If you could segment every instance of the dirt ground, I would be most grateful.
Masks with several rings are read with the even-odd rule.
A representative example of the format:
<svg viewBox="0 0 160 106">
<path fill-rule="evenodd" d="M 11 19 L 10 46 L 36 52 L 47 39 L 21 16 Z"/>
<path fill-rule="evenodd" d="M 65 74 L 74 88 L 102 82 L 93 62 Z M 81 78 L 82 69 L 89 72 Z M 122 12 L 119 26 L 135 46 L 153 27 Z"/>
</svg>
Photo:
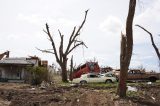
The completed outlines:
<svg viewBox="0 0 160 106">
<path fill-rule="evenodd" d="M 149 84 L 151 85 L 145 84 L 136 86 L 138 90 L 137 92 L 129 92 L 127 93 L 128 97 L 121 99 L 116 95 L 116 87 L 91 87 L 86 85 L 84 86 L 52 86 L 52 85 L 45 89 L 41 89 L 37 86 L 31 86 L 27 84 L 11 83 L 0 83 L 0 106 L 160 106 L 160 84 Z"/>
</svg>

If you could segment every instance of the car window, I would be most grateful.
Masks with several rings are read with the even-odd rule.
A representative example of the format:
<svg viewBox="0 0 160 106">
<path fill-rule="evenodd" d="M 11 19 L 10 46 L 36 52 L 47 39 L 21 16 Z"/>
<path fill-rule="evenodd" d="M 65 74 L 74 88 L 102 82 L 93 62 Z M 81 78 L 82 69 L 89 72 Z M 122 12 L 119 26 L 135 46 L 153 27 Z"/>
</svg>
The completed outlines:
<svg viewBox="0 0 160 106">
<path fill-rule="evenodd" d="M 97 75 L 88 75 L 88 78 L 97 78 L 99 76 Z"/>
<path fill-rule="evenodd" d="M 142 73 L 138 70 L 131 70 L 127 73 L 130 74 L 139 74 Z"/>
<path fill-rule="evenodd" d="M 103 77 L 106 75 L 102 74 L 98 76 Z"/>
<path fill-rule="evenodd" d="M 113 75 L 111 74 L 106 74 L 106 77 L 113 77 Z"/>
<path fill-rule="evenodd" d="M 131 71 L 129 71 L 128 74 L 133 74 L 133 72 Z"/>
</svg>

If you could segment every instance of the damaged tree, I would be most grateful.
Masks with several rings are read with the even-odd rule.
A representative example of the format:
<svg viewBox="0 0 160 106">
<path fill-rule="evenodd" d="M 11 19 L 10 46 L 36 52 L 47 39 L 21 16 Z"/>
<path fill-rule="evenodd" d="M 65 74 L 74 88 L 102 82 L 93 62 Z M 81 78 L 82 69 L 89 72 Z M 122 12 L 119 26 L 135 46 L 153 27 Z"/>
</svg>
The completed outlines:
<svg viewBox="0 0 160 106">
<path fill-rule="evenodd" d="M 46 24 L 46 30 L 43 31 L 47 34 L 52 45 L 52 49 L 45 50 L 37 49 L 43 52 L 48 53 L 54 54 L 57 62 L 60 66 L 62 71 L 62 81 L 64 82 L 68 82 L 67 79 L 67 60 L 68 60 L 67 56 L 76 48 L 81 45 L 87 47 L 84 43 L 83 41 L 78 40 L 78 36 L 80 35 L 80 32 L 86 20 L 88 11 L 89 10 L 85 11 L 85 16 L 83 22 L 81 24 L 78 28 L 77 30 L 75 26 L 70 36 L 69 41 L 67 45 L 67 47 L 65 51 L 64 48 L 64 35 L 61 34 L 60 30 L 58 30 L 59 34 L 61 39 L 59 48 L 59 52 L 58 52 L 56 47 L 55 44 L 53 37 L 54 36 L 51 36 L 48 24 Z"/>
<path fill-rule="evenodd" d="M 117 93 L 120 97 L 124 97 L 126 96 L 126 92 L 127 88 L 126 86 L 127 74 L 130 63 L 131 58 L 132 54 L 133 46 L 133 32 L 132 27 L 133 21 L 135 10 L 136 4 L 136 0 L 130 0 L 129 6 L 129 10 L 127 19 L 126 24 L 126 34 L 125 36 L 122 32 L 121 35 L 122 35 L 121 42 L 121 47 L 120 62 L 120 77 L 118 86 Z"/>
<path fill-rule="evenodd" d="M 150 35 L 151 40 L 153 48 L 154 48 L 157 55 L 159 59 L 159 65 L 160 63 L 160 54 L 158 48 L 155 43 L 153 37 L 152 33 L 147 30 L 143 27 L 139 25 L 134 25 L 137 26 L 142 29 Z"/>
<path fill-rule="evenodd" d="M 73 79 L 73 74 L 72 76 L 73 72 L 73 68 L 74 70 L 73 65 L 73 55 L 71 58 L 70 65 L 70 69 L 69 78 L 71 82 Z"/>
</svg>

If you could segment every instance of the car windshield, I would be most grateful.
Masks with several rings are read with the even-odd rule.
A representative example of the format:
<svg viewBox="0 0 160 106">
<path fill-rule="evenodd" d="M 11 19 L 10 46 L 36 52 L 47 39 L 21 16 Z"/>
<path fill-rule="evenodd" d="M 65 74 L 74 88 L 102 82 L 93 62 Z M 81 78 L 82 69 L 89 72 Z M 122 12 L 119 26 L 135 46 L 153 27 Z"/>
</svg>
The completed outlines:
<svg viewBox="0 0 160 106">
<path fill-rule="evenodd" d="M 107 74 L 104 76 L 109 77 L 113 77 L 113 75 L 111 74 Z"/>
</svg>

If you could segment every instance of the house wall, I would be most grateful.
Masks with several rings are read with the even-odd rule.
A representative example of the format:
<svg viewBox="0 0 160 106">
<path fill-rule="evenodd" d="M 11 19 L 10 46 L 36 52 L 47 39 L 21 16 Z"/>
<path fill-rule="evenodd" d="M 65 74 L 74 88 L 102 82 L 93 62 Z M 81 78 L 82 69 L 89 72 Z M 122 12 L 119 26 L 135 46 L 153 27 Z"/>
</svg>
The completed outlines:
<svg viewBox="0 0 160 106">
<path fill-rule="evenodd" d="M 0 68 L 0 78 L 5 78 L 5 69 L 1 67 Z"/>
<path fill-rule="evenodd" d="M 0 75 L 1 78 L 14 79 L 24 79 L 25 77 L 25 73 L 26 75 L 25 71 L 25 67 L 23 66 L 0 66 L 0 73 L 1 77 Z"/>
</svg>

